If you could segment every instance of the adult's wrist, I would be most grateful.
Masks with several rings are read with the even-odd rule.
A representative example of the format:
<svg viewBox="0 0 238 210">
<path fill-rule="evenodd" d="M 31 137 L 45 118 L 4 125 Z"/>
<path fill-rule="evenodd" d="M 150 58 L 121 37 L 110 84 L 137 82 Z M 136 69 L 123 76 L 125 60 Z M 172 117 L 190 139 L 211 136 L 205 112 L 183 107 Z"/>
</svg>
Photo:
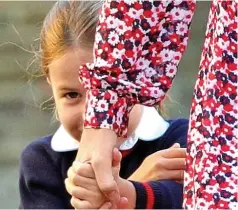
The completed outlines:
<svg viewBox="0 0 238 210">
<path fill-rule="evenodd" d="M 129 114 L 134 104 L 132 103 L 130 98 L 123 95 L 121 95 L 117 92 L 112 90 L 96 89 L 92 89 L 87 92 L 86 108 L 85 113 L 84 124 L 84 128 L 93 128 L 97 129 L 99 128 L 104 129 L 108 129 L 112 130 L 116 133 L 118 137 L 126 137 L 127 133 L 128 126 L 129 120 Z"/>
</svg>

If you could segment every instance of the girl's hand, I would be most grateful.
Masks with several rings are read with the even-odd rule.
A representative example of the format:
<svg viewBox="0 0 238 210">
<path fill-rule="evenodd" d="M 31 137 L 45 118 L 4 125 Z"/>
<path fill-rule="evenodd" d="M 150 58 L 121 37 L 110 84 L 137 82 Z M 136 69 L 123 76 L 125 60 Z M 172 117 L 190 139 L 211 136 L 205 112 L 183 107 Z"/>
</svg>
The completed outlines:
<svg viewBox="0 0 238 210">
<path fill-rule="evenodd" d="M 154 181 L 159 180 L 168 179 L 177 181 L 181 183 L 183 183 L 184 176 L 185 162 L 186 152 L 186 148 L 180 148 L 180 145 L 177 143 L 168 149 L 163 150 L 156 152 L 145 158 L 145 159 L 141 165 L 128 179 L 130 180 L 142 182 Z"/>
<path fill-rule="evenodd" d="M 76 160 L 69 169 L 67 173 L 68 177 L 65 181 L 65 185 L 68 192 L 72 197 L 71 201 L 71 205 L 76 209 L 109 209 L 114 206 L 109 202 L 107 198 L 100 190 L 91 164 L 86 163 L 82 163 Z M 113 151 L 113 162 L 112 160 L 113 177 L 117 183 L 119 179 L 120 164 L 122 156 L 116 147 Z M 128 199 L 122 196 L 116 206 L 120 209 L 125 209 L 128 204 Z"/>
<path fill-rule="evenodd" d="M 71 205 L 76 209 L 98 209 L 103 205 L 104 208 L 109 208 L 111 207 L 111 203 L 107 201 L 106 197 L 105 196 L 100 190 L 97 183 L 93 169 L 91 165 L 91 164 L 86 163 L 82 163 L 78 161 L 75 161 L 72 166 L 72 167 L 69 168 L 68 173 L 67 172 L 68 177 L 65 181 L 66 190 L 72 197 L 71 201 Z"/>
</svg>

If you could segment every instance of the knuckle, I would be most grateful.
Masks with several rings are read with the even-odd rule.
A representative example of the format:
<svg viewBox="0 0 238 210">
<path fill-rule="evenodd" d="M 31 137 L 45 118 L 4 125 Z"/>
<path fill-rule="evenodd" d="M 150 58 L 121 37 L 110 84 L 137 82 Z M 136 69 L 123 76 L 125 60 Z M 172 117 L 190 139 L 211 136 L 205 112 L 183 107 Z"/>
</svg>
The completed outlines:
<svg viewBox="0 0 238 210">
<path fill-rule="evenodd" d="M 76 187 L 72 187 L 71 194 L 72 196 L 77 197 L 78 197 L 80 193 L 78 189 Z"/>
<path fill-rule="evenodd" d="M 114 185 L 108 182 L 102 182 L 100 186 L 100 189 L 104 192 L 109 192 L 113 190 L 114 189 Z"/>
<path fill-rule="evenodd" d="M 71 173 L 72 167 L 70 167 L 67 172 L 67 177 L 70 177 Z"/>
<path fill-rule="evenodd" d="M 73 183 L 76 183 L 78 179 L 78 178 L 77 174 L 73 174 L 71 179 Z"/>
<path fill-rule="evenodd" d="M 73 196 L 70 200 L 70 204 L 75 208 L 77 208 L 76 204 L 76 200 Z"/>
<path fill-rule="evenodd" d="M 163 158 L 159 158 L 155 164 L 156 169 L 157 168 L 161 168 L 163 166 L 164 162 L 162 159 Z"/>
<path fill-rule="evenodd" d="M 78 174 L 81 170 L 81 164 L 79 164 L 79 162 L 74 161 L 73 164 L 73 168 L 72 168 L 74 172 Z"/>
<path fill-rule="evenodd" d="M 67 177 L 64 181 L 65 186 L 67 187 L 68 185 L 68 179 Z"/>
<path fill-rule="evenodd" d="M 155 167 L 156 169 L 160 169 L 161 167 L 161 163 L 159 161 L 155 163 Z"/>
<path fill-rule="evenodd" d="M 71 194 L 69 183 L 67 179 L 65 179 L 64 183 L 65 181 L 65 187 L 68 193 Z"/>
<path fill-rule="evenodd" d="M 77 173 L 76 173 L 72 170 L 71 170 L 68 176 L 68 177 L 74 184 L 76 182 L 78 177 Z"/>
<path fill-rule="evenodd" d="M 101 157 L 97 157 L 96 159 L 95 157 L 92 161 L 92 165 L 95 167 L 96 165 L 96 167 L 101 165 L 102 161 L 103 163 L 103 158 Z"/>
<path fill-rule="evenodd" d="M 80 166 L 74 169 L 75 176 L 76 175 L 80 175 L 81 173 L 81 167 Z"/>
</svg>

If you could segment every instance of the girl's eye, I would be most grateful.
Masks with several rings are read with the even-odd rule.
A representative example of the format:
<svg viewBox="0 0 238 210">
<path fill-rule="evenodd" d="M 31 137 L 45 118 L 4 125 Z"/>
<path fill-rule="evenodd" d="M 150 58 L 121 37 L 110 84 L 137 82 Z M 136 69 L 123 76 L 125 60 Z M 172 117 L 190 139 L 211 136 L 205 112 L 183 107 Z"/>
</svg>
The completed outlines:
<svg viewBox="0 0 238 210">
<path fill-rule="evenodd" d="M 81 95 L 77 92 L 69 92 L 65 94 L 65 97 L 68 99 L 73 99 L 81 97 Z"/>
</svg>

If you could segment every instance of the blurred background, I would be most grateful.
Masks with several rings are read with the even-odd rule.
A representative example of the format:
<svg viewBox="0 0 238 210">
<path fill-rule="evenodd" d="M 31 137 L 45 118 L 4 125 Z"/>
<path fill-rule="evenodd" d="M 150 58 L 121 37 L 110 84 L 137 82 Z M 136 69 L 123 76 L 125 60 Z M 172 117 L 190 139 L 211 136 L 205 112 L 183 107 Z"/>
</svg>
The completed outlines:
<svg viewBox="0 0 238 210">
<path fill-rule="evenodd" d="M 21 152 L 25 146 L 39 137 L 53 133 L 58 126 L 52 117 L 51 102 L 46 100 L 50 98 L 51 92 L 44 79 L 38 76 L 40 72 L 39 62 L 35 59 L 35 55 L 38 48 L 40 28 L 44 18 L 54 2 L 48 1 L 17 1 L 13 2 L 9 1 L 0 1 L 0 187 L 0 208 L 18 208 L 19 201 L 18 184 L 19 157 Z M 204 36 L 210 3 L 205 1 L 198 1 L 197 6 L 196 13 L 193 20 L 191 35 L 187 51 L 180 64 L 179 68 L 179 72 L 176 78 L 172 89 L 169 93 L 170 99 L 165 101 L 165 109 L 167 117 L 188 117 L 192 94 L 198 70 Z"/>
</svg>

